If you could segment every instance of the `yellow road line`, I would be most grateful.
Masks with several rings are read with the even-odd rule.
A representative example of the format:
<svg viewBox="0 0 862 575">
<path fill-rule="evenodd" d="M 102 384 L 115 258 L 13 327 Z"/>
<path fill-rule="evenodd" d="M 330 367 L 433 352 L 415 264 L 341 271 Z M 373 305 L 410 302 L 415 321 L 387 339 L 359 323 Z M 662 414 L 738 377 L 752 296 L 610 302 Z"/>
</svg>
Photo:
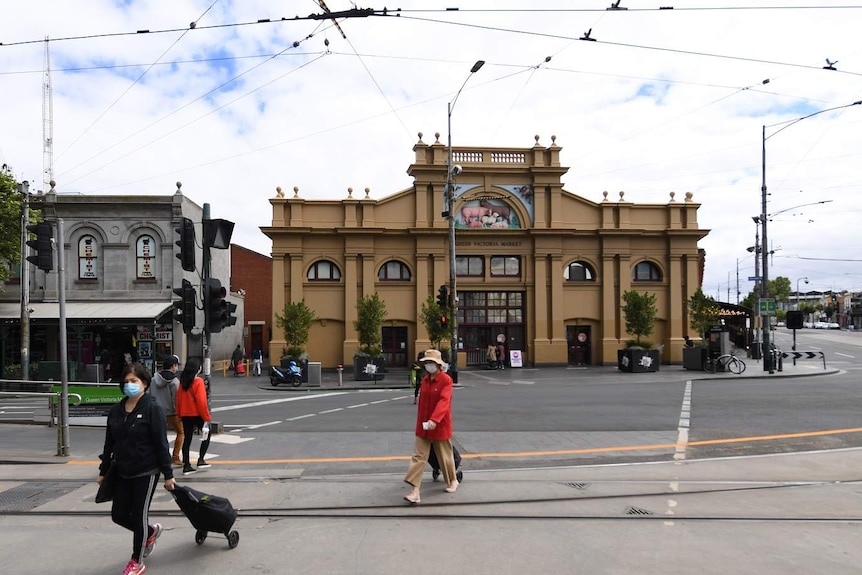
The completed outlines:
<svg viewBox="0 0 862 575">
<path fill-rule="evenodd" d="M 491 453 L 462 454 L 462 459 L 518 458 L 529 457 L 570 455 L 629 451 L 644 451 L 677 448 L 677 442 L 660 444 L 591 448 L 568 450 Z M 211 460 L 212 465 L 271 464 L 350 463 L 357 462 L 408 461 L 411 455 L 399 455 L 397 456 L 381 456 L 359 457 L 275 459 Z M 712 445 L 776 440 L 856 433 L 862 433 L 862 427 L 760 436 L 693 441 L 688 442 L 686 446 Z M 90 465 L 99 464 L 98 460 L 93 461 L 76 460 L 67 462 L 71 465 Z"/>
</svg>

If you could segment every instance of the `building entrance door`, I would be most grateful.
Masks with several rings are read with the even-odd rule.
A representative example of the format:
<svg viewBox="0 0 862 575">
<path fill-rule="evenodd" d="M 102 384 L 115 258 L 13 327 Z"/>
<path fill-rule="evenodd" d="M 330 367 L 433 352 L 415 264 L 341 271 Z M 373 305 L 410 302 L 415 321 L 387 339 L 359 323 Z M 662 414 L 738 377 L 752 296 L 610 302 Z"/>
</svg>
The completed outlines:
<svg viewBox="0 0 862 575">
<path fill-rule="evenodd" d="M 591 326 L 567 326 L 568 358 L 569 365 L 591 365 Z"/>
<path fill-rule="evenodd" d="M 382 344 L 384 360 L 387 367 L 408 367 L 407 349 L 408 327 L 382 327 Z"/>
</svg>

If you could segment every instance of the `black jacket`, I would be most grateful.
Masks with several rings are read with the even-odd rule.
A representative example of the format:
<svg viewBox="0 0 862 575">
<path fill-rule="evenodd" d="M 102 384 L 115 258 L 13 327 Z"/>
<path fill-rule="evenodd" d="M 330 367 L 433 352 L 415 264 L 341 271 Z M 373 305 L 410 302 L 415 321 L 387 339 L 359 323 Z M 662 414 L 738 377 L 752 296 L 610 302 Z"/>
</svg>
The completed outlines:
<svg viewBox="0 0 862 575">
<path fill-rule="evenodd" d="M 125 414 L 126 397 L 112 407 L 107 417 L 107 427 L 104 448 L 100 458 L 99 475 L 106 473 L 113 455 L 117 461 L 119 476 L 127 478 L 140 477 L 161 471 L 166 480 L 174 477 L 171 462 L 171 454 L 167 440 L 165 415 L 162 409 L 151 395 L 145 393 L 138 401 L 133 413 Z"/>
</svg>

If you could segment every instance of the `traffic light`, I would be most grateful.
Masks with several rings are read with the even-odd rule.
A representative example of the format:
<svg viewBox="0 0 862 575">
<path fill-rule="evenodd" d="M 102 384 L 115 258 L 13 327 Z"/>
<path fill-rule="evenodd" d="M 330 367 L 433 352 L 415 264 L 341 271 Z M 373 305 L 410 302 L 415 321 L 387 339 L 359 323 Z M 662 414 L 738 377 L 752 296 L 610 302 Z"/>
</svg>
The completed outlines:
<svg viewBox="0 0 862 575">
<path fill-rule="evenodd" d="M 227 315 L 228 313 L 227 320 L 225 326 L 231 326 L 236 325 L 237 319 L 234 315 L 237 308 L 236 304 L 229 302 L 227 304 Z"/>
<path fill-rule="evenodd" d="M 230 324 L 229 304 L 225 299 L 227 295 L 227 291 L 221 284 L 220 280 L 213 278 L 206 278 L 204 285 L 204 297 L 205 331 L 208 333 L 220 333 L 222 329 Z"/>
<path fill-rule="evenodd" d="M 34 264 L 40 269 L 49 273 L 53 268 L 53 264 L 52 243 L 53 229 L 52 225 L 46 222 L 39 222 L 41 223 L 25 226 L 28 232 L 35 234 L 36 239 L 31 240 L 27 240 L 26 244 L 36 250 L 36 254 L 25 258 L 30 262 Z"/>
<path fill-rule="evenodd" d="M 188 218 L 183 217 L 180 226 L 174 229 L 178 233 L 181 238 L 174 243 L 179 247 L 179 253 L 175 256 L 180 260 L 183 271 L 195 271 L 195 233 L 193 221 Z"/>
<path fill-rule="evenodd" d="M 173 306 L 176 308 L 175 319 L 183 325 L 183 332 L 190 333 L 195 324 L 196 294 L 195 290 L 190 281 L 183 279 L 181 287 L 173 289 L 173 293 L 180 297 L 180 300 L 173 302 Z"/>
<path fill-rule="evenodd" d="M 440 320 L 441 328 L 448 328 L 448 319 L 446 315 L 441 315 Z"/>
<path fill-rule="evenodd" d="M 449 298 L 448 289 L 446 285 L 441 285 L 438 290 L 437 303 L 440 307 L 447 308 L 449 307 Z"/>
</svg>

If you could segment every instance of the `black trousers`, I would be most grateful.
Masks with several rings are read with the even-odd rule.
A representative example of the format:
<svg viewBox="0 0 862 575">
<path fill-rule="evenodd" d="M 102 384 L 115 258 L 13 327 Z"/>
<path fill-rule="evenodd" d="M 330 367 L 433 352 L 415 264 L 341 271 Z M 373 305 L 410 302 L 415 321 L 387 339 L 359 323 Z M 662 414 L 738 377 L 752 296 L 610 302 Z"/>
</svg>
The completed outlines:
<svg viewBox="0 0 862 575">
<path fill-rule="evenodd" d="M 182 417 L 182 423 L 185 435 L 182 448 L 183 461 L 184 465 L 190 465 L 190 448 L 195 428 L 202 429 L 204 422 L 203 418 L 199 416 Z M 208 435 L 207 439 L 202 441 L 199 453 L 199 460 L 203 460 L 210 444 L 210 438 Z"/>
<path fill-rule="evenodd" d="M 141 561 L 141 554 L 145 539 L 149 534 L 148 513 L 160 473 L 146 476 L 126 479 L 117 476 L 117 485 L 114 491 L 111 514 L 113 522 L 133 532 L 133 549 L 132 556 L 136 561 Z"/>
</svg>

